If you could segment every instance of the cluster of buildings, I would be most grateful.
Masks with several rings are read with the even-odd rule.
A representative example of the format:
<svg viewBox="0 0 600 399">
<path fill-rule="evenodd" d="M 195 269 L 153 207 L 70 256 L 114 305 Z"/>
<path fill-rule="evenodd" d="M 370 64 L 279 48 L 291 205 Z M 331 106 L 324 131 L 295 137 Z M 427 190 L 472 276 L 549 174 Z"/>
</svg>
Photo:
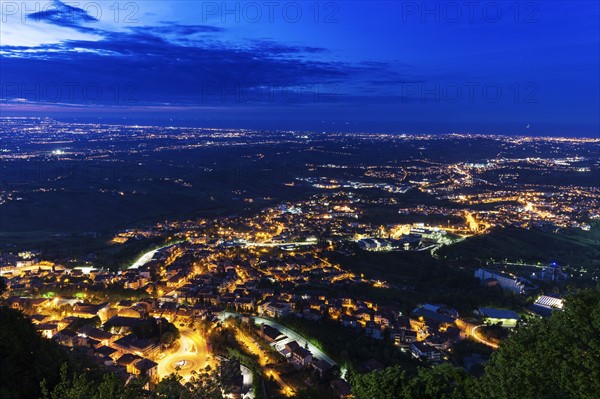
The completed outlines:
<svg viewBox="0 0 600 399">
<path fill-rule="evenodd" d="M 155 361 L 163 348 L 158 337 L 140 337 L 136 332 L 138 327 L 150 323 L 151 310 L 153 306 L 152 301 L 142 302 L 121 301 L 113 304 L 107 302 L 96 304 L 69 299 L 51 298 L 26 298 L 13 296 L 4 300 L 8 306 L 26 312 L 37 331 L 43 336 L 54 341 L 70 350 L 74 350 L 87 359 L 87 364 L 94 365 L 122 377 L 125 382 L 135 378 L 146 377 L 149 384 L 158 382 L 158 365 Z M 163 323 L 166 321 L 158 319 L 157 323 Z"/>
<path fill-rule="evenodd" d="M 474 273 L 474 277 L 480 281 L 482 285 L 489 287 L 493 287 L 497 286 L 507 291 L 517 294 L 529 294 L 536 291 L 539 287 L 532 281 L 535 280 L 542 282 L 561 282 L 566 281 L 569 277 L 557 263 L 552 263 L 538 272 L 534 272 L 527 278 L 511 273 L 504 272 L 496 269 L 478 268 Z"/>
<path fill-rule="evenodd" d="M 380 226 L 355 221 L 353 215 L 360 206 L 360 199 L 341 193 L 327 198 L 319 197 L 266 209 L 254 216 L 224 218 L 212 221 L 164 222 L 147 230 L 131 229 L 116 236 L 129 239 L 154 235 L 159 231 L 168 232 L 176 241 L 147 254 L 129 268 L 118 273 L 88 268 L 69 269 L 53 262 L 39 261 L 39 253 L 28 253 L 13 259 L 4 258 L 2 271 L 11 294 L 26 297 L 33 297 L 67 289 L 79 291 L 75 298 L 81 302 L 99 293 L 117 289 L 157 299 L 150 307 L 142 309 L 118 309 L 122 313 L 128 311 L 133 318 L 147 315 L 185 323 L 225 309 L 275 318 L 290 316 L 317 321 L 325 317 L 375 339 L 389 339 L 401 346 L 411 345 L 422 352 L 425 344 L 432 351 L 426 358 L 435 360 L 444 356 L 434 352 L 449 348 L 460 336 L 455 321 L 459 316 L 431 306 L 418 309 L 415 313 L 417 321 L 401 316 L 401 310 L 382 307 L 374 303 L 345 296 L 332 295 L 304 288 L 319 284 L 342 288 L 359 284 L 370 284 L 376 287 L 385 286 L 382 282 L 371 281 L 329 262 L 328 255 L 343 242 L 358 242 L 358 248 L 366 250 L 381 250 L 390 246 L 414 249 L 426 242 L 434 242 L 445 235 L 443 231 L 416 224 Z M 495 270 L 480 268 L 473 273 L 485 286 L 497 286 L 517 294 L 529 293 L 536 288 L 530 280 Z M 567 278 L 557 265 L 549 265 L 537 278 L 554 281 Z"/>
<path fill-rule="evenodd" d="M 525 294 L 526 291 L 535 289 L 538 287 L 533 286 L 531 282 L 521 277 L 499 271 L 480 268 L 474 272 L 474 277 L 480 280 L 482 285 L 489 287 L 499 286 L 503 289 L 511 292 L 515 294 Z"/>
<path fill-rule="evenodd" d="M 430 362 L 437 362 L 447 358 L 452 346 L 467 337 L 465 331 L 460 328 L 461 324 L 458 312 L 449 306 L 436 304 L 425 304 L 416 308 L 412 312 L 413 318 L 408 319 L 408 323 L 400 335 L 396 335 L 395 340 L 396 344 L 401 345 L 408 345 L 410 352 L 414 358 Z"/>
<path fill-rule="evenodd" d="M 272 346 L 291 363 L 300 368 L 308 368 L 314 370 L 322 378 L 327 378 L 332 377 L 339 372 L 339 368 L 332 362 L 325 359 L 320 359 L 313 355 L 306 341 L 303 345 L 297 341 L 285 335 L 277 328 L 267 324 L 262 323 L 258 331 L 260 337 Z"/>
<path fill-rule="evenodd" d="M 445 195 L 453 201 L 468 204 L 495 202 L 497 198 L 456 195 L 452 190 L 476 183 L 475 175 L 489 167 L 463 164 L 455 167 L 437 166 L 420 176 L 414 167 L 382 170 L 370 168 L 364 170 L 372 177 L 386 176 L 399 180 L 393 184 L 306 178 L 295 180 L 328 190 L 301 201 L 295 201 L 264 209 L 252 216 L 235 216 L 210 220 L 163 222 L 149 228 L 129 229 L 114 235 L 113 245 L 125 245 L 129 241 L 169 235 L 170 243 L 145 255 L 128 269 L 117 272 L 94 269 L 92 260 L 86 267 L 73 268 L 58 261 L 43 261 L 43 254 L 36 251 L 0 255 L 0 272 L 8 284 L 6 303 L 29 314 L 41 334 L 71 348 L 78 348 L 97 363 L 128 378 L 147 376 L 152 382 L 158 379 L 157 363 L 162 343 L 135 335 L 138 326 L 148 320 L 185 325 L 198 319 L 213 320 L 224 310 L 273 318 L 293 317 L 316 321 L 326 318 L 346 328 L 376 340 L 390 340 L 417 359 L 427 362 L 437 362 L 448 358 L 451 347 L 469 335 L 469 326 L 454 309 L 444 305 L 424 304 L 405 317 L 399 307 L 379 305 L 370 300 L 335 294 L 355 285 L 384 286 L 381 282 L 368 280 L 329 261 L 332 251 L 351 254 L 354 249 L 369 251 L 419 250 L 449 242 L 448 233 L 474 234 L 498 224 L 506 215 L 492 210 L 488 218 L 461 209 L 419 205 L 401 210 L 405 214 L 440 215 L 465 219 L 463 226 L 383 225 L 361 220 L 366 208 L 379 202 L 377 196 L 365 197 L 353 192 L 374 189 L 390 192 L 405 191 L 403 180 L 412 175 L 409 183 L 426 192 Z M 262 325 L 259 334 L 294 365 L 315 370 L 321 377 L 336 373 L 335 366 L 326 359 L 316 356 L 303 343 L 288 337 L 272 326 Z M 476 269 L 473 276 L 486 286 L 497 286 L 516 294 L 530 293 L 536 289 L 533 279 L 555 282 L 568 278 L 558 265 L 550 265 L 530 279 L 487 268 Z M 477 313 L 481 322 L 512 329 L 520 318 L 515 312 L 481 307 Z M 540 297 L 531 308 L 543 313 L 560 309 L 563 305 L 550 297 Z M 129 293 L 138 297 L 135 301 L 102 301 L 113 292 Z M 452 183 L 435 184 L 434 174 L 452 172 Z M 529 201 L 522 212 L 552 212 Z M 333 289 L 326 293 L 310 288 L 324 283 Z M 504 200 L 515 195 L 509 191 L 500 194 Z M 61 293 L 70 292 L 69 299 L 60 299 Z M 540 197 L 533 194 L 526 197 L 530 200 Z"/>
</svg>

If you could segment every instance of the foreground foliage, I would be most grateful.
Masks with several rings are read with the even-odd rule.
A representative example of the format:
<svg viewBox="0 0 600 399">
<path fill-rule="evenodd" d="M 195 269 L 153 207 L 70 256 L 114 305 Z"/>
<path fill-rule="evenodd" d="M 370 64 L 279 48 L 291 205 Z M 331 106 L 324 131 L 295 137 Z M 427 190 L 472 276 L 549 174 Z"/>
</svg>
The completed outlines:
<svg viewBox="0 0 600 399">
<path fill-rule="evenodd" d="M 574 398 L 589 399 L 598 398 L 600 390 L 600 288 L 583 291 L 568 299 L 565 311 L 556 313 L 551 318 L 534 321 L 511 336 L 493 356 L 486 368 L 485 374 L 479 383 L 476 398 L 490 398 L 515 399 L 532 398 L 563 399 Z"/>
<path fill-rule="evenodd" d="M 145 389 L 146 383 L 145 379 L 133 380 L 126 385 L 118 376 L 109 373 L 104 375 L 101 381 L 95 381 L 85 374 L 81 373 L 69 374 L 67 364 L 61 367 L 61 380 L 52 390 L 48 389 L 46 382 L 42 381 L 42 399 L 193 399 L 197 398 L 208 399 L 222 399 L 221 389 L 215 374 L 208 369 L 192 377 L 189 381 L 184 383 L 181 377 L 174 374 L 160 381 L 151 391 Z"/>
<path fill-rule="evenodd" d="M 53 342 L 42 338 L 36 331 L 33 325 L 18 311 L 5 307 L 0 307 L 0 398 L 5 399 L 36 398 L 40 397 L 40 381 L 45 378 L 50 385 L 57 384 L 60 378 L 59 371 L 62 364 L 70 361 L 66 352 Z"/>
<path fill-rule="evenodd" d="M 410 377 L 398 366 L 390 367 L 382 371 L 352 376 L 351 380 L 356 399 L 407 399 L 411 398 L 480 399 L 597 399 L 600 391 L 600 288 L 583 291 L 568 299 L 565 311 L 556 313 L 551 318 L 531 321 L 528 325 L 521 328 L 505 341 L 486 366 L 484 376 L 479 379 L 466 375 L 462 370 L 446 364 L 429 369 L 419 369 L 416 376 Z"/>
<path fill-rule="evenodd" d="M 389 367 L 383 370 L 361 375 L 352 375 L 351 381 L 356 399 L 411 399 L 415 398 L 426 399 L 442 398 L 447 399 L 461 399 L 466 397 L 467 376 L 463 371 L 448 364 L 443 364 L 431 369 L 420 368 L 416 376 L 408 377 L 404 370 L 398 366 Z"/>
</svg>

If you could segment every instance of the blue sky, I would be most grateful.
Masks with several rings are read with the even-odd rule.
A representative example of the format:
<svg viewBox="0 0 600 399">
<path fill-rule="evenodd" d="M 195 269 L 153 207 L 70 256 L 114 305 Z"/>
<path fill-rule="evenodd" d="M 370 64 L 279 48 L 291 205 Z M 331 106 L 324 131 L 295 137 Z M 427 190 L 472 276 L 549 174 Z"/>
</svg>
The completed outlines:
<svg viewBox="0 0 600 399">
<path fill-rule="evenodd" d="M 468 2 L 438 1 L 327 2 L 251 1 L 242 2 L 200 1 L 33 1 L 25 3 L 1 0 L 0 51 L 1 115 L 43 115 L 67 118 L 143 121 L 214 126 L 291 129 L 411 132 L 467 132 L 593 136 L 600 132 L 600 7 L 598 1 L 490 1 Z"/>
</svg>

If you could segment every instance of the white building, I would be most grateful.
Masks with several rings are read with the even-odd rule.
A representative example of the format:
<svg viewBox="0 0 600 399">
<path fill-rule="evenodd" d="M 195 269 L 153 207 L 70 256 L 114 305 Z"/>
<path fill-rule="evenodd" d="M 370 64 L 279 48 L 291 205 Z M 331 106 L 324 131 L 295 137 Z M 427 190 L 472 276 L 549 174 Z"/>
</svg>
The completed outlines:
<svg viewBox="0 0 600 399">
<path fill-rule="evenodd" d="M 563 303 L 563 299 L 549 296 L 545 295 L 541 295 L 535 302 L 535 305 L 542 306 L 551 309 L 562 309 L 564 304 Z"/>
<path fill-rule="evenodd" d="M 525 284 L 522 279 L 504 273 L 492 271 L 486 269 L 480 268 L 475 271 L 474 276 L 483 282 L 488 279 L 493 279 L 497 281 L 499 286 L 504 289 L 511 291 L 517 294 L 521 294 L 525 292 Z"/>
<path fill-rule="evenodd" d="M 287 303 L 271 302 L 266 307 L 265 312 L 268 316 L 276 318 L 288 316 L 291 312 L 291 305 Z"/>
</svg>

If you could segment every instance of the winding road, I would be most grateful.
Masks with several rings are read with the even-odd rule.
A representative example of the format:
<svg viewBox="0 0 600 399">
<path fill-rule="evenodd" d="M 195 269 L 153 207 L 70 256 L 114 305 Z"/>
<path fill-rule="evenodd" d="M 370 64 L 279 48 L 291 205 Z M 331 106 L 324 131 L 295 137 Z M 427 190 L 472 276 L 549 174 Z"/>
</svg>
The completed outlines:
<svg viewBox="0 0 600 399">
<path fill-rule="evenodd" d="M 499 345 L 486 339 L 482 335 L 478 333 L 478 329 L 485 326 L 482 326 L 484 325 L 474 326 L 471 332 L 471 336 L 477 341 L 483 344 L 491 347 L 495 349 L 498 349 Z"/>
<path fill-rule="evenodd" d="M 200 334 L 190 329 L 180 329 L 181 336 L 179 342 L 179 349 L 175 352 L 167 355 L 158 361 L 158 374 L 161 379 L 173 373 L 177 373 L 183 377 L 184 381 L 188 381 L 192 375 L 192 371 L 198 372 L 204 369 L 210 362 L 209 354 L 206 342 Z"/>
<path fill-rule="evenodd" d="M 156 248 L 145 253 L 140 256 L 129 268 L 130 269 L 135 269 L 140 267 L 152 260 L 153 256 L 158 252 L 164 249 L 180 243 L 182 241 L 177 241 L 179 242 L 172 242 L 168 244 L 158 248 Z"/>
</svg>

